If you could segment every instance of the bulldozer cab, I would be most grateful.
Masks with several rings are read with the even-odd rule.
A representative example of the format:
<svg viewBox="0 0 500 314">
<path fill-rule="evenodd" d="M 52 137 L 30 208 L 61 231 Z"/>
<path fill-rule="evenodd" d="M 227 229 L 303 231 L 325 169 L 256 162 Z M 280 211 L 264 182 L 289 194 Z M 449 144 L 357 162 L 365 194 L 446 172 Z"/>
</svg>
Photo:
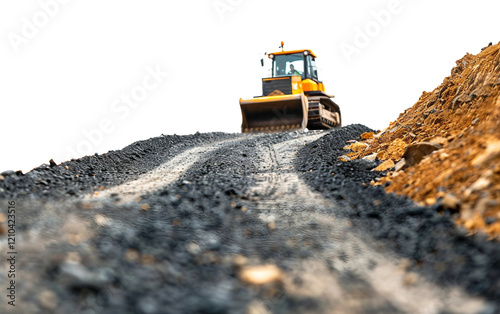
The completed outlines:
<svg viewBox="0 0 500 314">
<path fill-rule="evenodd" d="M 315 58 L 309 50 L 303 50 L 305 51 L 286 53 L 281 53 L 269 54 L 269 58 L 273 59 L 272 66 L 272 77 L 291 76 L 300 75 L 302 79 L 312 79 L 318 81 L 316 64 L 315 63 Z"/>
</svg>

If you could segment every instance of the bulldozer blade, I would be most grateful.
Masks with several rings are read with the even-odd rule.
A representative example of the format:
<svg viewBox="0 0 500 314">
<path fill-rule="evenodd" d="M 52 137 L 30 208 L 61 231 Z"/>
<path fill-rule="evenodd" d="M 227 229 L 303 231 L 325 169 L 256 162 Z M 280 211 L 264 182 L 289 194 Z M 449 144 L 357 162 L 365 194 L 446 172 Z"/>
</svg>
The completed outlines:
<svg viewBox="0 0 500 314">
<path fill-rule="evenodd" d="M 268 133 L 295 130 L 305 130 L 308 120 L 308 105 L 307 98 L 302 94 L 286 95 L 260 97 L 246 100 L 240 99 L 240 106 L 242 114 L 242 133 L 252 133 L 263 132 Z"/>
</svg>

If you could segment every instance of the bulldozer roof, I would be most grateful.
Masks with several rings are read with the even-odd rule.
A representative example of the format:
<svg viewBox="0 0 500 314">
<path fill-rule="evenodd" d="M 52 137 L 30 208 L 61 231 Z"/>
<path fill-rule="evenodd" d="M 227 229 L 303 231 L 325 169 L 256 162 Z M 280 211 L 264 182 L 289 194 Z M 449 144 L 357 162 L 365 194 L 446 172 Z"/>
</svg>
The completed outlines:
<svg viewBox="0 0 500 314">
<path fill-rule="evenodd" d="M 306 51 L 315 58 L 317 57 L 311 50 L 307 49 L 301 49 L 303 50 L 299 50 L 283 51 L 270 53 L 267 55 L 283 55 L 297 53 L 304 53 L 302 52 Z"/>
</svg>

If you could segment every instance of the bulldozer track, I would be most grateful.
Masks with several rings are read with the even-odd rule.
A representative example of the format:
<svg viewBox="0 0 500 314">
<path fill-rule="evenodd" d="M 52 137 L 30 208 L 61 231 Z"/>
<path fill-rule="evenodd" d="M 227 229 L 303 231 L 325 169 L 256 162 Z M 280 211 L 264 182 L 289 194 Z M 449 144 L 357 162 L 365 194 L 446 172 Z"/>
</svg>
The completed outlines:
<svg viewBox="0 0 500 314">
<path fill-rule="evenodd" d="M 86 197 L 89 199 L 118 198 L 119 203 L 124 203 L 132 201 L 148 193 L 164 188 L 179 179 L 183 173 L 196 163 L 203 156 L 224 146 L 250 137 L 253 135 L 247 135 L 234 139 L 226 139 L 214 143 L 192 148 L 185 151 L 177 155 L 151 171 L 144 174 L 135 180 L 127 182 L 118 186 L 113 187 L 96 194 L 91 194 Z"/>
<path fill-rule="evenodd" d="M 319 193 L 311 190 L 299 177 L 293 166 L 296 154 L 302 146 L 319 138 L 326 133 L 314 130 L 309 136 L 289 140 L 276 144 L 261 145 L 259 154 L 262 158 L 258 172 L 255 176 L 256 184 L 249 193 L 255 198 L 247 206 L 256 208 L 259 219 L 266 223 L 275 232 L 287 232 L 294 229 L 294 234 L 290 236 L 290 241 L 307 238 L 319 239 L 324 249 L 307 259 L 295 261 L 290 267 L 289 275 L 302 283 L 299 287 L 290 280 L 284 282 L 287 292 L 299 298 L 315 297 L 323 300 L 325 308 L 335 308 L 335 313 L 363 313 L 370 309 L 375 309 L 379 312 L 391 313 L 403 308 L 409 313 L 431 313 L 443 311 L 459 312 L 466 308 L 468 313 L 479 311 L 483 306 L 482 302 L 469 296 L 461 290 L 453 286 L 442 288 L 413 273 L 405 272 L 404 267 L 406 261 L 382 249 L 381 245 L 360 235 L 359 230 L 354 230 L 350 221 L 334 214 L 340 205 L 326 199 Z M 427 300 L 424 307 L 415 294 Z"/>
</svg>

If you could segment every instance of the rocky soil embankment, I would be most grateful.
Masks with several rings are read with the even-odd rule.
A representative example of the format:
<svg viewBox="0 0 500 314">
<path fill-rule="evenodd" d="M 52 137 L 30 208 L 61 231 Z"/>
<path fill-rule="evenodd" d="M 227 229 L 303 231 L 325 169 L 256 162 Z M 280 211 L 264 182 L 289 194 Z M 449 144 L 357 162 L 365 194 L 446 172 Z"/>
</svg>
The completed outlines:
<svg viewBox="0 0 500 314">
<path fill-rule="evenodd" d="M 391 183 L 385 190 L 402 195 L 406 195 L 422 204 L 439 206 L 440 210 L 457 213 L 455 221 L 472 232 L 484 232 L 494 239 L 500 235 L 500 44 L 487 46 L 477 55 L 468 54 L 458 61 L 450 76 L 445 78 L 441 85 L 431 92 L 424 92 L 417 103 L 400 115 L 388 128 L 377 134 L 364 134 L 365 141 L 349 146 L 356 151 L 346 155 L 351 158 L 377 158 L 386 161 L 384 168 L 393 170 L 379 184 Z"/>
</svg>

